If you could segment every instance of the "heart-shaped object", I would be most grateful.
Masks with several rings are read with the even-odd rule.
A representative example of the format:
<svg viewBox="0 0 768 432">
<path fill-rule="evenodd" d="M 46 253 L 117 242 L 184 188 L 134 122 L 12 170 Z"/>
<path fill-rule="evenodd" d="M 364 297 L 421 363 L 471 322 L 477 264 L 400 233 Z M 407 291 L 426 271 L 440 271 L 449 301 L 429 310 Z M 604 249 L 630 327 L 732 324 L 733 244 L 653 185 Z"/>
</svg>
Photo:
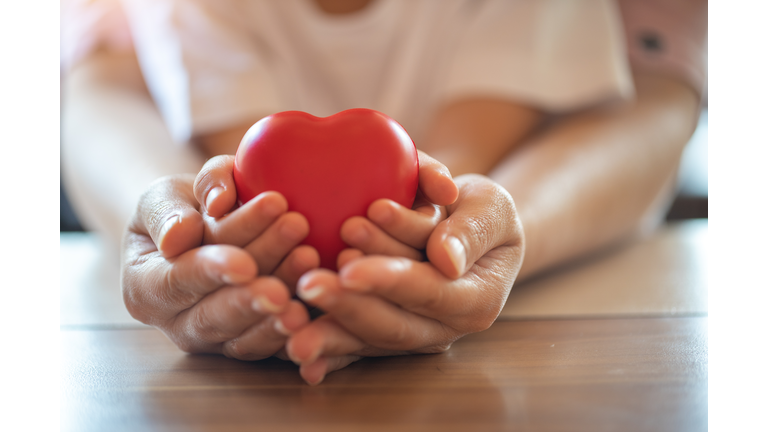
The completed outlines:
<svg viewBox="0 0 768 432">
<path fill-rule="evenodd" d="M 369 205 L 378 199 L 387 198 L 409 208 L 413 205 L 418 185 L 418 154 L 413 142 L 401 125 L 389 117 L 377 111 L 361 108 L 346 110 L 325 118 L 319 118 L 301 111 L 287 111 L 265 117 L 250 128 L 239 145 L 234 164 L 234 177 L 239 203 L 245 203 L 264 191 L 277 191 L 287 199 L 289 210 L 303 214 L 309 222 L 310 231 L 303 243 L 315 247 L 321 256 L 321 267 L 335 270 L 338 253 L 347 247 L 340 237 L 340 229 L 344 221 L 353 216 L 365 216 Z"/>
</svg>

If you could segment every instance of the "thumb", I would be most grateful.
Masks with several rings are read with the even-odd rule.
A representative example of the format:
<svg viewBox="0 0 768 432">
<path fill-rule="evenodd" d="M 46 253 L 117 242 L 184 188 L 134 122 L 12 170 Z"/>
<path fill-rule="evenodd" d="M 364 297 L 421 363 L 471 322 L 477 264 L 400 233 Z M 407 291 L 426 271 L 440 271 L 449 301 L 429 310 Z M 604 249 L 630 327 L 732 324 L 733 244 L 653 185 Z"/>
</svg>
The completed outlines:
<svg viewBox="0 0 768 432">
<path fill-rule="evenodd" d="M 190 175 L 174 175 L 161 178 L 152 183 L 141 197 L 135 214 L 128 229 L 138 233 L 149 235 L 159 251 L 167 258 L 176 256 L 193 248 L 201 245 L 204 231 L 203 223 L 192 188 L 194 176 Z"/>
<path fill-rule="evenodd" d="M 447 167 L 435 159 L 420 150 L 418 153 L 419 165 L 419 190 L 424 199 L 433 204 L 444 206 L 450 205 L 456 201 L 458 194 L 458 190 Z"/>
<path fill-rule="evenodd" d="M 197 200 L 210 216 L 217 218 L 222 216 L 231 210 L 235 206 L 237 199 L 236 189 L 233 176 L 234 156 L 228 155 L 221 155 L 210 159 L 206 162 L 194 181 L 193 191 Z"/>
<path fill-rule="evenodd" d="M 456 180 L 459 191 L 459 195 L 455 203 L 448 207 L 449 217 L 436 226 L 427 243 L 427 255 L 430 262 L 446 276 L 455 279 L 459 278 L 481 258 L 497 247 L 510 246 L 519 248 L 520 259 L 517 265 L 521 265 L 524 243 L 523 230 L 510 194 L 501 186 L 484 176 L 473 174 L 459 176 Z"/>
</svg>

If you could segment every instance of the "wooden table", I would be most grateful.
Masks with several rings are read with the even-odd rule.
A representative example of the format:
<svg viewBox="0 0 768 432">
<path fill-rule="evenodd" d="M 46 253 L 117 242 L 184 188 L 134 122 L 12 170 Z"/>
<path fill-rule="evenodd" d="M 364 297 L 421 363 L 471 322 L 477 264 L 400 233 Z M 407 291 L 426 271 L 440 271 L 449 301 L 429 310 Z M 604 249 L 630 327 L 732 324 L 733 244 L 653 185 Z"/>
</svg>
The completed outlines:
<svg viewBox="0 0 768 432">
<path fill-rule="evenodd" d="M 264 430 L 402 430 L 689 431 L 707 430 L 707 401 L 706 220 L 670 225 L 650 238 L 589 259 L 515 288 L 502 316 L 489 330 L 460 339 L 447 354 L 365 359 L 328 376 L 321 386 L 311 387 L 301 382 L 294 364 L 273 359 L 257 362 L 242 362 L 217 356 L 193 356 L 182 353 L 158 331 L 131 321 L 117 311 L 103 311 L 120 304 L 115 279 L 109 289 L 95 283 L 100 279 L 72 270 L 62 279 L 62 431 L 146 430 L 215 431 Z M 71 260 L 78 252 L 87 261 L 83 239 L 62 237 L 62 260 Z M 64 297 L 91 299 L 91 306 L 75 305 Z M 645 297 L 634 292 L 645 284 Z M 516 300 L 529 308 L 520 310 Z"/>
</svg>

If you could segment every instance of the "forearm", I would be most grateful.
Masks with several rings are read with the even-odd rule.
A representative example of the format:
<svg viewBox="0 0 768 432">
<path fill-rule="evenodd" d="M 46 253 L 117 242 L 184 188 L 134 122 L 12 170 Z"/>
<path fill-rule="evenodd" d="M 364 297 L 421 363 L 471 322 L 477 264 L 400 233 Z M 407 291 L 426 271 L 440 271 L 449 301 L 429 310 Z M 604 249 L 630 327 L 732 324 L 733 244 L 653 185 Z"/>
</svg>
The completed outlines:
<svg viewBox="0 0 768 432">
<path fill-rule="evenodd" d="M 152 181 L 169 174 L 199 171 L 204 160 L 201 154 L 191 146 L 180 146 L 173 142 L 156 107 L 144 86 L 138 64 L 133 54 L 127 53 L 96 53 L 72 70 L 62 83 L 62 173 L 67 192 L 81 219 L 88 228 L 104 233 L 109 240 L 118 245 L 123 230 L 141 194 Z"/>
<path fill-rule="evenodd" d="M 419 148 L 447 166 L 454 177 L 469 173 L 487 174 L 504 156 L 512 151 L 541 123 L 543 116 L 541 112 L 530 107 L 501 99 L 479 98 L 458 101 L 441 109 L 436 116 L 423 143 L 419 143 Z"/>
<path fill-rule="evenodd" d="M 506 158 L 489 176 L 511 192 L 525 230 L 526 254 L 519 278 L 524 278 L 542 270 L 593 251 L 654 226 L 661 220 L 673 195 L 677 169 L 682 151 L 693 130 L 698 112 L 698 99 L 694 92 L 682 84 L 664 78 L 640 77 L 636 80 L 638 96 L 636 102 L 624 107 L 589 112 L 571 117 L 537 136 L 518 151 Z"/>
</svg>

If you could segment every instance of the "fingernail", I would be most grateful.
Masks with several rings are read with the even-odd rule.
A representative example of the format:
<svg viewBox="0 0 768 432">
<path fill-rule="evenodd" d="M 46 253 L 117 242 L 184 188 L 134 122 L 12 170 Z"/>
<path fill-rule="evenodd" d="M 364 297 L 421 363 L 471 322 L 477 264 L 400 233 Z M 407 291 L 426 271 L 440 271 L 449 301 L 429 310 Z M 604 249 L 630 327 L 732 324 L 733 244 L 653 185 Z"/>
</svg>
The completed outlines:
<svg viewBox="0 0 768 432">
<path fill-rule="evenodd" d="M 219 195 L 223 192 L 224 192 L 224 188 L 219 186 L 217 186 L 210 190 L 206 198 L 205 204 L 206 208 L 206 211 L 210 208 L 212 204 Z"/>
<path fill-rule="evenodd" d="M 466 264 L 466 252 L 462 243 L 457 238 L 448 236 L 444 244 L 445 249 L 458 274 L 463 275 Z"/>
<path fill-rule="evenodd" d="M 281 308 L 272 302 L 265 296 L 257 296 L 252 302 L 252 308 L 256 311 L 261 313 L 270 314 L 278 313 L 282 311 L 282 308 Z"/>
<path fill-rule="evenodd" d="M 170 230 L 174 225 L 180 221 L 179 215 L 174 215 L 167 220 L 163 225 L 160 231 L 158 238 L 158 247 L 161 248 L 165 237 Z"/>
<path fill-rule="evenodd" d="M 275 331 L 285 336 L 289 336 L 293 333 L 289 330 L 288 330 L 280 319 L 276 318 L 274 322 L 274 327 Z"/>
<path fill-rule="evenodd" d="M 300 288 L 297 293 L 299 297 L 303 300 L 307 301 L 311 301 L 322 295 L 325 289 L 323 286 L 317 285 L 310 288 Z"/>
<path fill-rule="evenodd" d="M 225 273 L 221 275 L 221 279 L 224 284 L 231 285 L 241 285 L 251 280 L 251 276 L 245 274 L 229 273 Z"/>
</svg>

